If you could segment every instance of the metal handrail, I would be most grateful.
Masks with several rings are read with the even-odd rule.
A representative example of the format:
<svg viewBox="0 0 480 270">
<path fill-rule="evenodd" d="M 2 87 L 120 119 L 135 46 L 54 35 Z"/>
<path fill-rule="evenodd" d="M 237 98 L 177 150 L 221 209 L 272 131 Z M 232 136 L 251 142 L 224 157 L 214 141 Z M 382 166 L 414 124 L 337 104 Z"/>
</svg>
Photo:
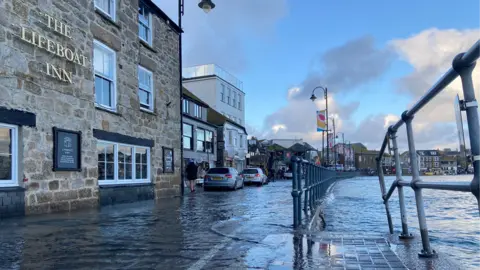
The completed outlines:
<svg viewBox="0 0 480 270">
<path fill-rule="evenodd" d="M 480 129 L 478 107 L 473 86 L 472 76 L 472 72 L 480 55 L 480 39 L 467 52 L 457 55 L 452 62 L 452 67 L 415 103 L 411 109 L 406 111 L 402 114 L 401 119 L 389 127 L 383 140 L 382 144 L 378 157 L 376 158 L 379 181 L 382 197 L 386 212 L 390 233 L 393 234 L 393 226 L 388 203 L 395 190 L 398 190 L 400 209 L 402 224 L 402 232 L 399 237 L 405 239 L 414 237 L 408 231 L 405 203 L 403 192 L 403 187 L 409 186 L 414 190 L 415 194 L 416 205 L 423 248 L 419 254 L 422 257 L 436 257 L 437 254 L 430 246 L 426 221 L 425 210 L 423 204 L 422 189 L 444 190 L 462 192 L 471 192 L 477 199 L 478 207 L 480 213 L 480 180 Z M 462 82 L 464 98 L 463 104 L 469 104 L 462 107 L 462 110 L 466 111 L 467 117 L 474 172 L 474 176 L 471 182 L 423 182 L 420 177 L 413 135 L 412 121 L 416 113 L 418 112 L 453 81 L 460 76 Z M 397 131 L 404 123 L 406 126 L 408 143 L 412 172 L 412 181 L 407 181 L 403 180 L 397 141 Z M 386 148 L 390 141 L 392 141 L 396 168 L 396 179 L 392 184 L 387 193 L 381 162 L 383 156 Z"/>
<path fill-rule="evenodd" d="M 313 213 L 318 201 L 320 200 L 332 183 L 333 184 L 337 179 L 337 174 L 336 172 L 317 165 L 300 158 L 294 156 L 291 160 L 292 164 L 292 192 L 291 194 L 293 198 L 293 222 L 295 229 L 302 224 L 302 207 L 306 216 Z"/>
</svg>

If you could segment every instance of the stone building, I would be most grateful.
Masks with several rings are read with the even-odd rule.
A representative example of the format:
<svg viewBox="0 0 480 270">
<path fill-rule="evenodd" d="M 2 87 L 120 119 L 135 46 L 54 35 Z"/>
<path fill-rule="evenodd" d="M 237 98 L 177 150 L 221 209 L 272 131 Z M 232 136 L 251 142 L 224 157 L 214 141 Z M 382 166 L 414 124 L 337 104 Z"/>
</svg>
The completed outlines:
<svg viewBox="0 0 480 270">
<path fill-rule="evenodd" d="M 180 194 L 180 116 L 179 35 L 181 30 L 150 0 L 131 1 L 117 0 L 48 0 L 42 1 L 2 0 L 0 7 L 0 217 L 71 210 L 96 207 L 100 205 L 171 196 Z"/>
</svg>

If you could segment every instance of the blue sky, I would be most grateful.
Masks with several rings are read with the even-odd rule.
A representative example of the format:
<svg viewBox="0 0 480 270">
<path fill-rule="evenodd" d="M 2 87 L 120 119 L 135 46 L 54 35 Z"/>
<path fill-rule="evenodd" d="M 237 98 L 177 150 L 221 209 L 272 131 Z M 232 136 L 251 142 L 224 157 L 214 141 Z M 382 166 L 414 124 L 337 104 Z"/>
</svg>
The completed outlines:
<svg viewBox="0 0 480 270">
<path fill-rule="evenodd" d="M 186 1 L 185 14 L 183 18 L 184 38 L 184 66 L 212 63 L 218 64 L 243 81 L 246 94 L 246 125 L 252 135 L 271 137 L 302 137 L 316 144 L 319 137 L 314 134 L 315 105 L 308 101 L 308 97 L 315 84 L 328 86 L 331 93 L 330 113 L 338 113 L 340 127 L 352 141 L 375 141 L 377 136 L 362 134 L 361 125 L 366 123 L 383 130 L 383 123 L 407 109 L 409 104 L 418 99 L 437 78 L 448 69 L 452 59 L 458 53 L 469 48 L 479 37 L 480 9 L 479 0 L 461 0 L 462 5 L 453 5 L 452 0 L 417 0 L 391 1 L 379 0 L 357 1 L 293 0 L 213 0 L 218 6 L 208 14 L 204 14 L 196 5 L 199 1 Z M 439 115 L 433 109 L 419 120 L 419 137 L 425 139 L 425 147 L 449 146 L 454 144 L 449 133 L 442 139 L 428 143 L 430 139 L 426 134 L 439 126 L 451 124 L 453 113 L 446 116 L 448 122 L 430 115 Z M 154 0 L 176 21 L 176 1 Z M 452 99 L 458 88 L 452 87 L 444 98 L 431 106 L 441 108 Z M 299 87 L 302 92 L 292 99 L 287 98 L 288 88 Z M 272 127 L 280 124 L 285 127 L 281 133 L 272 132 Z M 359 79 L 358 75 L 364 73 L 369 76 L 366 80 Z M 351 47 L 356 40 L 364 48 Z M 332 60 L 331 55 L 346 59 Z M 427 79 L 419 78 L 420 73 Z M 381 58 L 392 57 L 388 61 Z M 343 67 L 334 68 L 338 64 Z"/>
</svg>

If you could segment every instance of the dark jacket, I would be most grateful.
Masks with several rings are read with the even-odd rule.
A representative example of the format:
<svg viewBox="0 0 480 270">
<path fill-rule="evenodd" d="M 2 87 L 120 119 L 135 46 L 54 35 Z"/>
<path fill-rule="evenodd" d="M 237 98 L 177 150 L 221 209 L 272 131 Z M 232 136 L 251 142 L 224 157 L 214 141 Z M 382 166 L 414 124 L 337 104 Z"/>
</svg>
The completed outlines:
<svg viewBox="0 0 480 270">
<path fill-rule="evenodd" d="M 193 163 L 189 163 L 186 168 L 186 176 L 188 180 L 195 180 L 197 179 L 198 171 L 198 167 Z"/>
</svg>

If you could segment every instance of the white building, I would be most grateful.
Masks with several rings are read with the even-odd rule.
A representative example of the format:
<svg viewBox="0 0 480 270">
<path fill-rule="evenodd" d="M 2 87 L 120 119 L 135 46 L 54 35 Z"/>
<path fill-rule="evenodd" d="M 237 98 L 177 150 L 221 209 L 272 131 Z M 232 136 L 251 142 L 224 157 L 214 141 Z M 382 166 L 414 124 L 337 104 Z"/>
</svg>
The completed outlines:
<svg viewBox="0 0 480 270">
<path fill-rule="evenodd" d="M 245 127 L 245 95 L 242 82 L 216 65 L 210 64 L 185 68 L 183 71 L 183 85 L 196 96 L 209 105 L 212 110 L 209 114 L 208 120 L 221 128 L 218 133 L 219 152 L 217 165 L 234 167 L 240 171 L 246 166 L 247 142 L 247 133 Z M 222 121 L 221 117 L 216 116 L 216 111 L 227 119 Z"/>
<path fill-rule="evenodd" d="M 213 64 L 190 67 L 183 69 L 183 85 L 202 100 L 208 104 L 209 106 L 242 126 L 245 126 L 245 94 L 243 91 L 243 83 L 235 77 L 218 66 Z"/>
</svg>

